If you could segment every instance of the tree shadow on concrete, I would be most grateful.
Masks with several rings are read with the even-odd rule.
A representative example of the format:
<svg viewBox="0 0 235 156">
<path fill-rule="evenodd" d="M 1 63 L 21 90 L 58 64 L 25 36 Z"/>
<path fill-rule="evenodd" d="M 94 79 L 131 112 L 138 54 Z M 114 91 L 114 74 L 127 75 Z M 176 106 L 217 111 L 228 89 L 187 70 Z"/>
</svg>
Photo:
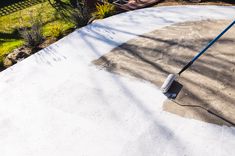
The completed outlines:
<svg viewBox="0 0 235 156">
<path fill-rule="evenodd" d="M 178 143 L 176 144 L 182 146 L 183 146 L 183 143 L 178 139 L 177 138 L 172 130 L 168 127 L 159 121 L 151 110 L 149 110 L 139 98 L 124 84 L 117 76 L 112 76 L 112 77 L 115 81 L 116 85 L 120 88 L 121 91 L 125 96 L 126 97 L 135 104 L 138 109 L 139 109 L 143 116 L 146 121 L 151 122 L 151 125 L 153 129 L 154 128 L 156 134 L 161 134 L 161 136 L 157 136 L 162 139 L 162 141 L 168 142 L 170 144 L 171 140 L 173 140 Z M 83 39 L 85 42 L 92 50 L 96 56 L 100 56 L 100 53 L 97 52 L 96 47 L 95 48 L 91 42 L 90 42 L 88 38 L 91 37 L 95 37 L 96 39 L 100 39 L 93 36 L 91 36 L 87 34 L 83 34 Z M 110 110 L 114 115 L 114 116 L 118 118 L 118 114 L 116 114 L 115 110 L 111 107 L 105 96 L 101 91 L 99 94 L 99 95 L 105 105 L 110 108 Z M 95 87 L 101 89 L 103 86 L 99 84 L 95 77 L 92 76 L 92 73 L 91 75 L 91 79 L 93 80 Z M 108 68 L 106 69 L 111 72 L 113 71 Z M 109 63 L 109 60 L 106 60 L 106 63 Z M 101 57 L 104 59 L 105 59 L 105 57 Z M 175 150 L 176 152 L 178 151 L 176 150 Z"/>
<path fill-rule="evenodd" d="M 231 34 L 226 36 L 219 40 L 213 48 L 212 48 L 201 58 L 180 78 L 179 82 L 183 84 L 184 87 L 175 101 L 167 101 L 164 107 L 165 110 L 185 117 L 193 118 L 216 124 L 225 125 L 234 125 L 235 121 L 235 97 L 234 99 L 235 89 L 234 59 L 228 56 L 232 55 L 232 51 L 227 47 L 233 47 L 234 39 L 232 36 L 234 32 L 230 32 Z M 213 37 L 208 34 L 203 37 L 197 38 L 184 37 L 178 39 L 177 35 L 174 35 L 169 38 L 163 35 L 165 33 L 163 29 L 152 34 L 142 35 L 137 39 L 132 40 L 116 48 L 109 53 L 94 61 L 94 64 L 111 72 L 119 74 L 132 76 L 149 81 L 160 87 L 168 73 L 176 73 L 181 68 L 204 46 L 210 41 Z M 218 29 L 213 29 L 216 34 Z M 208 24 L 214 24 L 216 23 L 210 22 Z M 192 106 L 200 106 L 197 108 Z"/>
</svg>

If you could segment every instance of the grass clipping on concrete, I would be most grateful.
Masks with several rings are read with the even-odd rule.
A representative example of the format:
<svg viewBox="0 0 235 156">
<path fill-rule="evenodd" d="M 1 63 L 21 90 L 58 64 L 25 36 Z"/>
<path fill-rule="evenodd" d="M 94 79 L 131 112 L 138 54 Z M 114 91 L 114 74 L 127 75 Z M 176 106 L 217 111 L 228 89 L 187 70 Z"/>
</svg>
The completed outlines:
<svg viewBox="0 0 235 156">
<path fill-rule="evenodd" d="M 100 68 L 101 68 L 114 73 L 139 78 L 153 83 L 157 86 L 160 87 L 169 73 L 176 73 L 197 53 L 224 29 L 231 21 L 225 21 L 210 21 L 188 22 L 170 26 L 141 36 L 126 43 L 114 49 L 110 52 L 98 59 L 92 62 Z M 229 31 L 214 45 L 202 56 L 186 71 L 182 75 L 179 81 L 183 86 L 183 88 L 176 99 L 172 101 L 166 101 L 163 107 L 165 111 L 167 111 L 184 117 L 196 119 L 212 123 L 230 125 L 226 120 L 235 123 L 235 56 L 234 52 L 235 46 L 235 27 L 234 27 Z M 203 106 L 206 110 L 202 109 Z M 213 115 L 210 111 L 214 113 Z"/>
</svg>

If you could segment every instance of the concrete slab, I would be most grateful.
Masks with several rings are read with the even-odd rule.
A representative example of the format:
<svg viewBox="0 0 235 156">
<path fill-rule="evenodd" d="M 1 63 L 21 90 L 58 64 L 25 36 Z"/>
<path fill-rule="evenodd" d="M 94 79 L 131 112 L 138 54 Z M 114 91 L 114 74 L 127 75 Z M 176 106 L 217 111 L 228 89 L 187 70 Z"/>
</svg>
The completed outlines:
<svg viewBox="0 0 235 156">
<path fill-rule="evenodd" d="M 231 20 L 202 20 L 204 21 L 190 22 L 185 22 L 176 24 L 144 34 L 134 39 L 130 40 L 114 49 L 112 51 L 93 61 L 98 67 L 107 71 L 125 76 L 134 77 L 151 82 L 160 88 L 167 76 L 171 73 L 178 73 L 185 64 L 190 60 L 228 25 L 231 23 Z M 184 117 L 192 118 L 216 124 L 235 126 L 235 88 L 234 90 L 235 82 L 235 71 L 234 73 L 235 59 L 233 56 L 233 49 L 235 49 L 235 27 L 233 27 L 205 53 L 186 71 L 177 80 L 178 87 L 173 87 L 174 89 L 178 88 L 181 92 L 173 92 L 179 95 L 174 99 L 164 101 L 164 110 L 170 112 L 177 114 Z"/>
<path fill-rule="evenodd" d="M 141 34 L 176 23 L 190 20 L 213 19 L 232 19 L 235 14 L 235 7 L 202 6 L 175 6 L 173 7 L 166 7 L 145 9 L 126 13 L 111 17 L 78 30 L 47 48 L 4 71 L 0 75 L 0 146 L 1 156 L 11 156 L 16 155 L 21 156 L 49 156 L 53 155 L 62 156 L 68 155 L 72 156 L 82 155 L 87 156 L 100 155 L 104 156 L 129 155 L 141 156 L 145 155 L 224 155 L 233 153 L 235 135 L 234 134 L 235 129 L 224 126 L 219 126 L 177 116 L 163 111 L 161 106 L 166 98 L 155 86 L 149 83 L 135 79 L 125 78 L 102 71 L 92 65 L 91 61 L 103 55 L 119 45 Z"/>
</svg>

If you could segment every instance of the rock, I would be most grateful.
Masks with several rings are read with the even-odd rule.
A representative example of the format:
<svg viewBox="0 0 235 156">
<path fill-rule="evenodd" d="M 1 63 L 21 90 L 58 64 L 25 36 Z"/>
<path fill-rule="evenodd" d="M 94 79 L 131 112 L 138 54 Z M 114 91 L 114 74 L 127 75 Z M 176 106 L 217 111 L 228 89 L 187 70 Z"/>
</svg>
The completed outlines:
<svg viewBox="0 0 235 156">
<path fill-rule="evenodd" d="M 13 65 L 14 64 L 13 61 L 7 58 L 5 58 L 3 62 L 4 67 L 7 68 Z"/>
<path fill-rule="evenodd" d="M 53 43 L 57 41 L 57 39 L 55 38 L 50 38 L 46 40 L 42 43 L 35 49 L 32 51 L 36 52 L 42 49 L 47 47 Z"/>
<path fill-rule="evenodd" d="M 7 55 L 3 62 L 4 66 L 5 67 L 9 67 L 18 62 L 24 59 L 25 58 L 27 58 L 32 52 L 32 50 L 31 49 L 24 46 L 16 49 L 12 52 Z"/>
<path fill-rule="evenodd" d="M 17 63 L 18 62 L 19 62 L 26 58 L 32 54 L 48 46 L 56 41 L 56 39 L 55 38 L 52 38 L 45 40 L 43 43 L 36 47 L 32 49 L 33 48 L 29 48 L 25 46 L 23 46 L 14 50 L 6 56 L 3 62 L 4 67 L 7 68 Z"/>
</svg>

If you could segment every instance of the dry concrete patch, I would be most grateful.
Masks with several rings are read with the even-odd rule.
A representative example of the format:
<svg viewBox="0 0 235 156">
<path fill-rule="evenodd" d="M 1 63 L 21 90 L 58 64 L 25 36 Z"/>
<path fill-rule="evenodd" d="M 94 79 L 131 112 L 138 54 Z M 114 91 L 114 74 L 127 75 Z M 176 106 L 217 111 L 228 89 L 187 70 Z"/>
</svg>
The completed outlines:
<svg viewBox="0 0 235 156">
<path fill-rule="evenodd" d="M 108 53 L 98 59 L 92 62 L 100 68 L 101 68 L 117 74 L 135 77 L 154 83 L 159 88 L 169 73 L 176 73 L 199 51 L 211 40 L 225 28 L 231 21 L 225 20 L 205 20 L 207 21 L 187 22 L 174 25 L 142 35 L 135 39 L 131 40 Z M 198 60 L 193 65 L 190 69 L 183 73 L 179 81 L 184 86 L 175 100 L 168 100 L 164 103 L 163 110 L 188 118 L 191 118 L 221 125 L 227 125 L 231 126 L 235 121 L 235 57 L 234 53 L 235 45 L 235 28 L 233 28 L 228 32 Z"/>
</svg>

